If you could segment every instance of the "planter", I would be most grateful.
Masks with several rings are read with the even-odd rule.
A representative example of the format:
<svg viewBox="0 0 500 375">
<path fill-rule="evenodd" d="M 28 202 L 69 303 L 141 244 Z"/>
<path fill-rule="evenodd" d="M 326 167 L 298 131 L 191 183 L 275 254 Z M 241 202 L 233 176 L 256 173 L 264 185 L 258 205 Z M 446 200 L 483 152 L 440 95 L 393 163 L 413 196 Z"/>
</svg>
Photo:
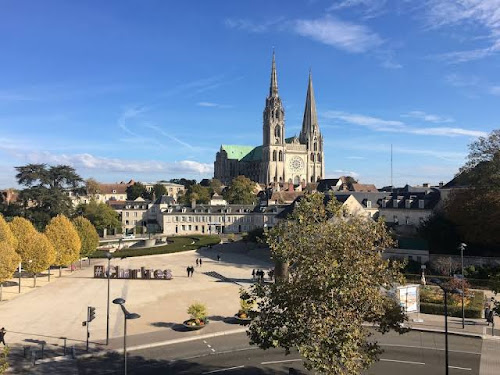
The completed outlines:
<svg viewBox="0 0 500 375">
<path fill-rule="evenodd" d="M 204 324 L 196 324 L 195 319 L 190 319 L 185 321 L 184 321 L 182 325 L 187 329 L 190 330 L 198 330 L 204 328 L 207 324 L 208 326 L 208 320 L 206 319 L 203 320 L 202 318 L 199 322 Z"/>
<path fill-rule="evenodd" d="M 248 317 L 240 317 L 239 313 L 238 313 L 234 315 L 234 318 L 238 323 L 243 324 L 247 324 L 251 322 L 252 320 L 252 318 Z"/>
</svg>

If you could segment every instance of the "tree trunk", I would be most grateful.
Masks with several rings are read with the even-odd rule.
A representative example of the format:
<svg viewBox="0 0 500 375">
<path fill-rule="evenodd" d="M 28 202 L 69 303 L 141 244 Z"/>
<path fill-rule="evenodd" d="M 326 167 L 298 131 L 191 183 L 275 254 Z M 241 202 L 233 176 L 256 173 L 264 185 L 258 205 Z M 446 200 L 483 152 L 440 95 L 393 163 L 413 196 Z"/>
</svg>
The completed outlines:
<svg viewBox="0 0 500 375">
<path fill-rule="evenodd" d="M 36 282 L 37 278 L 35 277 L 37 277 L 36 273 L 34 273 L 33 278 L 34 278 L 34 282 L 33 287 L 36 288 Z"/>
<path fill-rule="evenodd" d="M 59 277 L 63 276 L 62 275 L 62 266 L 59 266 Z"/>
<path fill-rule="evenodd" d="M 2 301 L 3 293 L 3 283 L 0 283 L 0 301 Z"/>
<path fill-rule="evenodd" d="M 49 265 L 48 270 L 48 282 L 50 282 L 50 278 L 51 274 L 50 272 L 51 268 Z"/>
<path fill-rule="evenodd" d="M 275 260 L 275 274 L 274 272 L 276 282 L 279 282 L 288 281 L 289 274 L 288 269 L 289 266 L 287 262 L 279 260 Z"/>
</svg>

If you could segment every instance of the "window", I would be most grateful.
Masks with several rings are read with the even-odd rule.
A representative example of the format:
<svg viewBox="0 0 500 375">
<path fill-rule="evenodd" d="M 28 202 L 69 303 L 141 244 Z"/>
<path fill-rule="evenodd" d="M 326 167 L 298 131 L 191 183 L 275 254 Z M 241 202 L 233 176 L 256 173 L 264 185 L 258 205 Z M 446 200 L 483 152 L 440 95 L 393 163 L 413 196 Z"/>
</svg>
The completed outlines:
<svg viewBox="0 0 500 375">
<path fill-rule="evenodd" d="M 314 151 L 317 151 L 317 144 L 315 141 L 313 147 L 314 147 Z"/>
<path fill-rule="evenodd" d="M 399 223 L 399 221 L 397 216 L 395 214 L 393 217 L 393 221 L 397 226 Z"/>
<path fill-rule="evenodd" d="M 272 161 L 276 161 L 276 157 L 277 155 L 276 154 L 276 150 L 273 151 Z"/>
<path fill-rule="evenodd" d="M 425 203 L 423 199 L 420 199 L 418 205 L 419 205 L 419 209 L 424 209 L 425 205 Z"/>
<path fill-rule="evenodd" d="M 129 220 L 126 220 L 125 223 L 127 225 L 129 225 Z"/>
<path fill-rule="evenodd" d="M 367 208 L 372 208 L 372 202 L 369 200 L 367 200 L 366 205 Z"/>
<path fill-rule="evenodd" d="M 133 222 L 135 226 L 137 224 L 137 220 L 135 220 Z"/>
<path fill-rule="evenodd" d="M 310 160 L 313 161 L 314 161 L 314 153 L 311 153 L 310 156 Z"/>
<path fill-rule="evenodd" d="M 185 231 L 185 225 L 182 225 L 181 227 L 182 231 Z"/>
<path fill-rule="evenodd" d="M 116 189 L 115 191 L 113 188 L 112 193 L 116 193 Z"/>
<path fill-rule="evenodd" d="M 385 208 L 386 208 L 387 202 L 387 200 L 385 199 L 383 200 L 382 201 L 382 207 Z"/>
<path fill-rule="evenodd" d="M 188 227 L 188 230 L 192 231 L 190 230 L 192 230 L 192 226 L 190 224 Z"/>
<path fill-rule="evenodd" d="M 281 137 L 280 125 L 279 127 L 279 125 L 275 127 L 275 137 Z"/>
<path fill-rule="evenodd" d="M 129 217 L 129 212 L 126 212 L 125 215 L 127 217 Z"/>
<path fill-rule="evenodd" d="M 198 231 L 199 230 L 197 224 L 195 227 L 195 231 Z"/>
<path fill-rule="evenodd" d="M 134 212 L 134 217 L 137 217 L 138 215 L 138 213 L 136 212 Z"/>
<path fill-rule="evenodd" d="M 319 152 L 317 155 L 317 161 L 320 162 L 322 161 L 321 156 L 321 155 Z"/>
<path fill-rule="evenodd" d="M 279 152 L 279 161 L 283 161 L 283 154 L 281 150 Z"/>
<path fill-rule="evenodd" d="M 393 208 L 398 208 L 399 200 L 395 199 L 393 202 Z"/>
</svg>

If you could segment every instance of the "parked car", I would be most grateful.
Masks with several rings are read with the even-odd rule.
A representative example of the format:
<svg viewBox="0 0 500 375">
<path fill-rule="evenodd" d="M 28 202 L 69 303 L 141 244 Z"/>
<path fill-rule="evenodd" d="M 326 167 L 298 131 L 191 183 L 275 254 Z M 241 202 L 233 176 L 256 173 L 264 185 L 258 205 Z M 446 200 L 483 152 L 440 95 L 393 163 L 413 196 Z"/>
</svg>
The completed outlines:
<svg viewBox="0 0 500 375">
<path fill-rule="evenodd" d="M 135 235 L 133 234 L 125 234 L 121 237 L 124 239 L 135 239 Z"/>
</svg>

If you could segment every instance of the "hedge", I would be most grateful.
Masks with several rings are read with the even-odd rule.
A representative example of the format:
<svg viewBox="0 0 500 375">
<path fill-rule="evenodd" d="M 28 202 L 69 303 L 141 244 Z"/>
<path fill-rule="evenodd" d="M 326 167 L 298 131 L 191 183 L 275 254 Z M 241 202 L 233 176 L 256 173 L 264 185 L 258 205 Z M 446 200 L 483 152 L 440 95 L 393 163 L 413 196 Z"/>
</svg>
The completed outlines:
<svg viewBox="0 0 500 375">
<path fill-rule="evenodd" d="M 483 318 L 484 296 L 484 292 L 475 292 L 470 306 L 465 307 L 464 311 L 466 318 Z M 420 312 L 423 313 L 439 315 L 444 315 L 444 304 L 421 302 L 420 305 Z M 457 306 L 448 304 L 448 316 L 457 317 L 462 317 L 462 310 L 461 305 Z"/>
<path fill-rule="evenodd" d="M 136 248 L 138 249 L 131 248 L 119 250 L 112 253 L 112 257 L 132 257 L 150 255 L 165 254 L 185 251 L 190 250 L 195 250 L 201 247 L 213 245 L 220 243 L 220 237 L 216 235 L 205 235 L 207 236 L 173 237 L 169 240 L 173 241 L 165 245 L 146 248 Z M 106 258 L 106 251 L 102 250 L 98 250 L 89 257 L 94 258 Z"/>
<path fill-rule="evenodd" d="M 474 289 L 482 289 L 491 290 L 491 283 L 489 279 L 478 279 L 466 278 L 466 279 L 470 286 Z M 421 283 L 421 275 L 417 274 L 403 274 L 408 282 Z M 426 273 L 425 278 L 428 283 L 430 279 L 435 278 L 445 282 L 453 277 L 445 276 L 427 275 Z"/>
</svg>

